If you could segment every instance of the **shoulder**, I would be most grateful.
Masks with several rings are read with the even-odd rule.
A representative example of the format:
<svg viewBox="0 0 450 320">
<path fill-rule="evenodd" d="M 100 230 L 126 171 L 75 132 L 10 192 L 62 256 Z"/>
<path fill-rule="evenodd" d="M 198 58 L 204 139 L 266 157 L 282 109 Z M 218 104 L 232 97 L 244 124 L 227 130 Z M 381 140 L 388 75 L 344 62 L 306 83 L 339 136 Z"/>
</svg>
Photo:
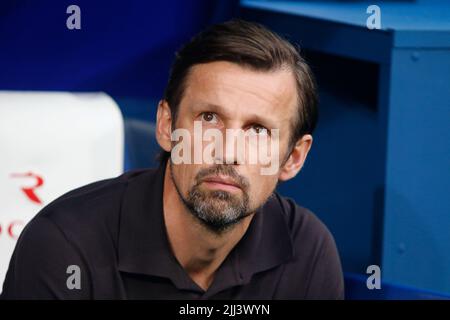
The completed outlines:
<svg viewBox="0 0 450 320">
<path fill-rule="evenodd" d="M 56 199 L 43 208 L 29 224 L 28 229 L 34 226 L 33 220 L 40 218 L 45 218 L 51 221 L 65 232 L 75 231 L 78 232 L 88 229 L 94 229 L 101 226 L 113 227 L 119 217 L 121 205 L 125 191 L 129 183 L 134 179 L 139 176 L 152 173 L 154 169 L 143 169 L 130 171 L 113 178 L 97 181 L 70 191 Z"/>
<path fill-rule="evenodd" d="M 50 203 L 39 212 L 37 216 L 44 216 L 50 219 L 54 218 L 61 210 L 69 209 L 74 206 L 80 214 L 79 209 L 90 208 L 103 205 L 111 200 L 117 200 L 119 195 L 123 193 L 128 183 L 135 177 L 152 170 L 133 170 L 116 177 L 102 180 L 91 183 L 72 190 L 62 195 Z"/>
<path fill-rule="evenodd" d="M 334 242 L 334 239 L 330 231 L 324 223 L 310 210 L 297 204 L 292 198 L 284 197 L 277 193 L 275 195 L 281 207 L 281 211 L 287 225 L 295 249 L 300 245 L 307 244 L 316 249 L 316 250 L 323 246 L 328 244 L 330 241 Z"/>
<path fill-rule="evenodd" d="M 291 238 L 293 249 L 293 259 L 285 266 L 285 285 L 297 281 L 299 287 L 297 291 L 300 295 L 291 298 L 324 299 L 339 299 L 343 298 L 344 293 L 342 268 L 336 244 L 333 235 L 324 223 L 310 210 L 297 204 L 293 199 L 274 194 L 278 200 Z"/>
<path fill-rule="evenodd" d="M 127 188 L 136 179 L 146 178 L 151 179 L 155 171 L 154 169 L 143 169 L 130 171 L 116 177 L 94 182 L 68 192 L 64 194 L 43 208 L 30 222 L 24 230 L 24 234 L 33 230 L 41 228 L 42 223 L 38 223 L 44 218 L 53 224 L 69 242 L 78 247 L 84 252 L 89 251 L 93 256 L 97 252 L 104 252 L 106 248 L 109 248 L 116 245 L 119 231 L 119 224 L 121 216 L 122 205 Z"/>
</svg>

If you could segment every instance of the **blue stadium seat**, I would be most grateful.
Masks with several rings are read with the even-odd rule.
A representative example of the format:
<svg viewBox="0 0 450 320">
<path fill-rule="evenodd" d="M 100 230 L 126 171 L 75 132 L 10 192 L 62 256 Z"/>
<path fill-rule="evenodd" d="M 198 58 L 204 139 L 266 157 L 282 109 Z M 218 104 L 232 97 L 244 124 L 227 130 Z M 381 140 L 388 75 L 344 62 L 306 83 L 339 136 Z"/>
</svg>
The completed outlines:
<svg viewBox="0 0 450 320">
<path fill-rule="evenodd" d="M 431 291 L 421 289 L 412 287 L 383 282 L 381 284 L 381 289 L 376 289 L 368 290 L 366 283 L 368 276 L 354 273 L 345 273 L 345 298 L 348 300 L 450 300 L 450 296 Z"/>
<path fill-rule="evenodd" d="M 157 156 L 160 150 L 161 150 L 155 138 L 155 124 L 152 122 L 134 119 L 127 119 L 124 121 L 125 133 L 125 153 L 124 170 L 127 171 L 132 169 L 152 167 L 156 167 L 158 164 Z"/>
</svg>

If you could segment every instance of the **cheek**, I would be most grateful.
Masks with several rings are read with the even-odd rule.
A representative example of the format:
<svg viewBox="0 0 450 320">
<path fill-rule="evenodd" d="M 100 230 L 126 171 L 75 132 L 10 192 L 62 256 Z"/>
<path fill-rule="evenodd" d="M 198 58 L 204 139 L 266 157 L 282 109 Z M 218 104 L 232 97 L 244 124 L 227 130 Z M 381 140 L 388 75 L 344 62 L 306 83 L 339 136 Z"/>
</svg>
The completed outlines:
<svg viewBox="0 0 450 320">
<path fill-rule="evenodd" d="M 194 166 L 192 165 L 181 164 L 177 165 L 173 165 L 172 167 L 174 179 L 175 179 L 178 186 L 184 195 L 185 194 L 186 194 L 189 189 L 193 186 L 195 182 L 194 180 L 196 172 Z"/>
<path fill-rule="evenodd" d="M 266 201 L 269 196 L 271 195 L 275 188 L 278 180 L 276 176 L 267 176 L 261 175 L 258 171 L 253 173 L 251 177 L 249 178 L 250 180 L 249 196 L 253 207 L 259 207 L 262 203 Z"/>
</svg>

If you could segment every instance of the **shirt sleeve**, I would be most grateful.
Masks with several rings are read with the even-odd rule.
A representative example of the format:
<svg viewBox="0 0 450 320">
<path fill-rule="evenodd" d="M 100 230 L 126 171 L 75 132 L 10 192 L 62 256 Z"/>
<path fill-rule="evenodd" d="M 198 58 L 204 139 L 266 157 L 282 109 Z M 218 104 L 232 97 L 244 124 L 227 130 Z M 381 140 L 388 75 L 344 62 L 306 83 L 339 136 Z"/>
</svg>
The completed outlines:
<svg viewBox="0 0 450 320">
<path fill-rule="evenodd" d="M 328 231 L 324 235 L 321 245 L 316 257 L 308 282 L 306 295 L 306 299 L 315 299 L 338 300 L 344 299 L 344 283 L 342 270 L 337 248 L 334 239 Z"/>
<path fill-rule="evenodd" d="M 63 233 L 53 221 L 41 215 L 33 219 L 26 227 L 19 238 L 12 256 L 3 286 L 1 299 L 89 299 L 91 291 L 89 287 L 89 273 L 85 263 L 80 253 L 66 238 Z"/>
<path fill-rule="evenodd" d="M 284 265 L 282 274 L 278 284 L 278 289 L 275 296 L 276 299 L 302 299 L 325 300 L 335 300 L 344 299 L 344 284 L 342 268 L 336 244 L 332 235 L 328 229 L 317 216 L 307 209 L 296 205 L 294 201 L 290 199 L 283 199 L 284 212 L 286 212 L 288 217 L 288 223 L 291 234 L 294 252 L 293 259 Z"/>
</svg>

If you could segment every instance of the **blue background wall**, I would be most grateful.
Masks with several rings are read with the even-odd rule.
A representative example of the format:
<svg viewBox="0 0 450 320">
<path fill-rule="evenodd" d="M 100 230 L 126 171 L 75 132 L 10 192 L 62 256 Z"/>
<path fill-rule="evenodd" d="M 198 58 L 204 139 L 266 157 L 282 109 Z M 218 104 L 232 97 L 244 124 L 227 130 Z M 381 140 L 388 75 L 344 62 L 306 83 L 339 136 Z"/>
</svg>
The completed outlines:
<svg viewBox="0 0 450 320">
<path fill-rule="evenodd" d="M 155 100 L 160 98 L 166 83 L 169 70 L 176 49 L 188 39 L 207 25 L 227 19 L 236 14 L 238 7 L 238 1 L 191 0 L 143 1 L 132 0 L 126 1 L 85 0 L 77 1 L 54 1 L 48 0 L 30 1 L 1 0 L 0 5 L 0 89 L 30 90 L 105 91 L 118 101 L 121 106 L 125 116 L 149 119 L 154 117 Z M 66 28 L 67 7 L 72 4 L 77 4 L 81 10 L 81 30 L 70 30 Z"/>
</svg>

